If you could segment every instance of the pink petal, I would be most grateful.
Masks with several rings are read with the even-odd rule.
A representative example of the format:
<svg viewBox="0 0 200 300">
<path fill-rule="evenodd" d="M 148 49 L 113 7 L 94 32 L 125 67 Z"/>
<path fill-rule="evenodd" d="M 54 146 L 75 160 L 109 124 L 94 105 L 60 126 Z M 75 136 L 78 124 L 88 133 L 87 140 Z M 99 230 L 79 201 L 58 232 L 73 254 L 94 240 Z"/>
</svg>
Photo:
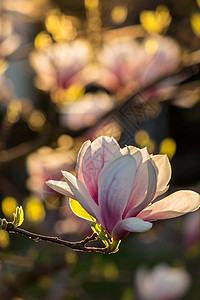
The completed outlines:
<svg viewBox="0 0 200 300">
<path fill-rule="evenodd" d="M 117 223 L 112 232 L 112 236 L 117 239 L 120 240 L 124 238 L 128 235 L 129 232 L 145 232 L 151 229 L 152 227 L 152 223 L 144 221 L 135 217 L 131 217 L 131 218 L 124 219 Z"/>
<path fill-rule="evenodd" d="M 166 187 L 168 184 L 171 178 L 171 166 L 168 158 L 167 155 L 153 155 L 151 157 L 157 169 L 157 192 L 158 194 L 162 194 L 161 191 L 163 191 L 163 194 L 166 190 Z"/>
<path fill-rule="evenodd" d="M 114 160 L 106 166 L 103 169 L 99 177 L 98 183 L 99 189 L 99 205 L 101 218 L 103 222 L 103 226 L 110 234 L 113 228 L 121 219 L 129 197 L 134 180 L 136 171 L 136 162 L 134 158 L 130 155 L 125 155 Z"/>
<path fill-rule="evenodd" d="M 132 156 L 136 159 L 137 165 L 137 170 L 134 182 L 129 199 L 127 205 L 127 206 L 124 212 L 123 218 L 125 218 L 127 214 L 130 210 L 138 205 L 144 200 L 148 187 L 148 164 L 147 162 L 150 158 L 149 154 L 146 147 L 142 149 L 139 149 L 135 147 L 129 146 L 126 148 L 130 148 Z M 137 149 L 138 151 L 135 150 Z"/>
<path fill-rule="evenodd" d="M 137 169 L 137 170 L 134 182 L 130 195 L 126 208 L 124 212 L 124 216 L 122 217 L 125 217 L 128 212 L 133 208 L 135 207 L 144 200 L 146 191 L 147 191 L 148 187 L 148 165 L 146 160 L 144 163 L 141 162 Z"/>
<path fill-rule="evenodd" d="M 60 181 L 50 180 L 46 182 L 49 187 L 50 187 L 59 193 L 60 193 L 66 196 L 74 199 L 78 201 L 85 210 L 92 216 L 100 221 L 99 214 L 99 209 L 97 205 L 93 200 L 90 195 L 88 191 L 81 181 L 80 181 L 74 176 L 71 173 L 62 171 L 63 175 L 66 181 L 67 182 Z"/>
<path fill-rule="evenodd" d="M 177 217 L 187 213 L 190 212 L 197 210 L 200 206 L 200 195 L 197 193 L 192 191 L 186 190 L 182 190 L 184 191 L 178 191 L 168 196 L 161 200 L 154 203 L 146 208 L 137 215 L 137 217 L 142 219 L 143 220 L 150 221 L 160 219 L 167 219 Z"/>
<path fill-rule="evenodd" d="M 148 186 L 146 195 L 143 201 L 139 203 L 136 207 L 134 207 L 127 213 L 126 217 L 133 217 L 137 216 L 137 214 L 147 206 L 149 205 L 149 204 L 153 199 L 156 191 L 157 181 L 157 175 L 153 164 L 151 160 L 152 159 L 150 159 L 145 162 L 147 164 L 148 176 Z M 142 176 L 140 182 L 138 178 L 138 186 L 142 188 L 144 191 L 144 185 Z"/>
<path fill-rule="evenodd" d="M 89 146 L 89 143 L 85 145 L 81 151 L 79 157 L 77 174 L 79 179 L 84 182 L 92 197 L 98 205 L 98 178 L 101 171 L 105 164 L 115 157 L 121 155 L 119 146 L 117 142 L 114 138 L 106 137 L 103 136 L 96 139 Z"/>
<path fill-rule="evenodd" d="M 84 178 L 82 172 L 82 161 L 86 151 L 91 144 L 91 142 L 92 141 L 88 140 L 84 142 L 79 151 L 77 159 L 76 170 L 76 176 L 84 185 L 85 181 L 84 183 Z"/>
</svg>

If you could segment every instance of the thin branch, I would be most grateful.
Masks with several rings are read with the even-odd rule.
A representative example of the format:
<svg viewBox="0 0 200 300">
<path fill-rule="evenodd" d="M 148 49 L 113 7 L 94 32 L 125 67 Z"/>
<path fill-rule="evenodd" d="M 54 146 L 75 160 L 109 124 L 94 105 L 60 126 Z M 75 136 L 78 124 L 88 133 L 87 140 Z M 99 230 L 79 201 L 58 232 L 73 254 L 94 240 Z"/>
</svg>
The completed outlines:
<svg viewBox="0 0 200 300">
<path fill-rule="evenodd" d="M 56 237 L 46 236 L 33 233 L 20 228 L 14 226 L 13 223 L 9 222 L 8 221 L 6 231 L 10 232 L 11 233 L 18 233 L 26 236 L 36 241 L 42 240 L 45 241 L 62 245 L 70 248 L 77 251 L 88 252 L 96 252 L 104 254 L 108 253 L 107 252 L 106 246 L 105 248 L 91 247 L 87 247 L 86 245 L 88 242 L 96 240 L 98 236 L 96 235 L 98 234 L 94 233 L 90 236 L 85 238 L 84 240 L 76 242 L 72 242 L 63 240 Z"/>
</svg>

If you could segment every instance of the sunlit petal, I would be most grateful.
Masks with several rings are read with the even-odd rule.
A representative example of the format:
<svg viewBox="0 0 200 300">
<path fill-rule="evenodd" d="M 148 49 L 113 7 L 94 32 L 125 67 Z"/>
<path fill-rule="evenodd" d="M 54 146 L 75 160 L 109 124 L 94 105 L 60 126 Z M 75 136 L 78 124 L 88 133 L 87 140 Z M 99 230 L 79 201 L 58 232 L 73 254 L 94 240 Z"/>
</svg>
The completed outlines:
<svg viewBox="0 0 200 300">
<path fill-rule="evenodd" d="M 147 221 L 155 220 L 160 219 L 167 219 L 176 217 L 180 216 L 189 212 L 192 212 L 196 210 L 200 207 L 200 196 L 198 193 L 191 191 L 184 190 L 182 191 L 178 191 L 174 193 L 159 201 L 158 201 L 151 205 L 146 208 L 137 215 L 137 217 Z"/>
<path fill-rule="evenodd" d="M 151 161 L 150 158 L 147 162 L 148 176 L 148 186 L 146 195 L 143 201 L 129 211 L 126 217 L 134 217 L 150 203 L 153 199 L 156 192 L 157 180 L 157 175 L 154 166 Z M 140 185 L 141 187 L 141 182 Z"/>
<path fill-rule="evenodd" d="M 78 201 L 71 198 L 70 199 L 70 208 L 72 209 L 73 213 L 80 217 L 81 218 L 91 221 L 95 221 L 95 217 L 94 219 L 91 215 L 88 214 L 86 210 L 83 209 L 83 208 Z"/>
<path fill-rule="evenodd" d="M 111 163 L 104 167 L 99 177 L 98 185 L 99 187 L 99 204 L 100 214 L 103 222 L 103 226 L 111 233 L 113 228 L 121 219 L 129 197 L 134 180 L 136 171 L 136 162 L 134 158 L 130 155 L 126 155 L 112 161 Z"/>
<path fill-rule="evenodd" d="M 169 160 L 167 156 L 168 155 L 153 155 L 151 157 L 155 164 L 157 169 L 157 191 L 161 191 L 165 189 L 167 184 L 168 184 L 171 177 L 171 168 Z"/>
<path fill-rule="evenodd" d="M 140 165 L 138 166 L 134 182 L 130 195 L 123 217 L 125 217 L 128 212 L 135 207 L 144 200 L 145 196 L 146 191 L 147 193 L 148 185 L 148 164 L 146 160 L 144 163 L 140 163 Z"/>
<path fill-rule="evenodd" d="M 57 181 L 51 180 L 47 181 L 48 186 L 49 186 L 56 191 L 66 196 L 77 200 L 84 209 L 91 215 L 95 218 L 98 219 L 98 208 L 96 204 L 91 197 L 88 191 L 85 187 L 81 181 L 80 181 L 74 176 L 68 172 L 62 172 L 66 182 L 61 181 Z"/>
<path fill-rule="evenodd" d="M 81 165 L 79 169 L 81 168 L 80 173 L 83 178 L 85 185 L 88 189 L 93 199 L 97 204 L 98 202 L 98 178 L 101 171 L 105 164 L 112 159 L 117 156 L 120 156 L 120 149 L 118 144 L 115 139 L 108 137 L 100 137 L 98 138 L 92 142 L 90 146 L 86 145 L 87 149 L 84 151 L 84 147 L 83 149 L 84 153 L 83 153 L 81 161 Z"/>
<path fill-rule="evenodd" d="M 131 217 L 131 218 L 124 219 L 117 223 L 112 232 L 112 236 L 117 239 L 122 239 L 127 236 L 128 233 L 131 232 L 145 232 L 151 229 L 152 227 L 152 223 L 144 221 L 140 219 L 135 217 Z"/>
</svg>

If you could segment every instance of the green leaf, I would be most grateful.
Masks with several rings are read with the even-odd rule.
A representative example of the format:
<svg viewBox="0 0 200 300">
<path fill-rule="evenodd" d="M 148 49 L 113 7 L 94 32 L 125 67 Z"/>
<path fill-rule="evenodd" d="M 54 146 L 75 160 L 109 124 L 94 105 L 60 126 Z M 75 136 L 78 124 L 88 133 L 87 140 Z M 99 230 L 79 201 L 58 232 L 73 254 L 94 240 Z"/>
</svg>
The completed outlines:
<svg viewBox="0 0 200 300">
<path fill-rule="evenodd" d="M 4 230 L 8 229 L 7 228 L 7 225 L 8 223 L 6 219 L 4 218 L 5 219 L 0 219 L 0 228 Z"/>
<path fill-rule="evenodd" d="M 97 233 L 98 237 L 100 238 L 107 248 L 109 248 L 110 244 L 110 240 L 106 232 L 103 227 L 95 222 L 92 222 L 91 225 L 92 230 L 96 233 Z"/>
<path fill-rule="evenodd" d="M 121 242 L 121 240 L 118 240 L 113 238 L 112 241 L 109 246 L 108 251 L 109 254 L 113 254 L 119 251 L 119 246 Z"/>
<path fill-rule="evenodd" d="M 17 205 L 16 212 L 12 215 L 14 215 L 14 218 L 13 223 L 15 227 L 17 227 L 21 225 L 23 223 L 24 219 L 24 214 L 22 206 L 18 207 Z"/>
<path fill-rule="evenodd" d="M 85 210 L 84 209 L 79 203 L 78 201 L 71 198 L 70 199 L 70 206 L 72 210 L 74 213 L 75 214 L 80 217 L 87 220 L 91 221 L 95 221 L 95 218 L 93 217 Z"/>
</svg>

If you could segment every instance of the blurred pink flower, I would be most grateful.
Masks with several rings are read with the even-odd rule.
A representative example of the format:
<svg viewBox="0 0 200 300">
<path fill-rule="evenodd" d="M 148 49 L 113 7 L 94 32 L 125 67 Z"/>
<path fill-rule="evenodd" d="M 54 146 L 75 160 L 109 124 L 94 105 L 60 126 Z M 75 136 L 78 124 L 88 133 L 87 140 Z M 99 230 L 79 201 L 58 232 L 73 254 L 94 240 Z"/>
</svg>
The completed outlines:
<svg viewBox="0 0 200 300">
<path fill-rule="evenodd" d="M 37 21 L 41 21 L 48 12 L 53 6 L 49 0 L 18 0 L 13 2 L 12 0 L 2 0 L 2 5 L 4 10 L 11 14 L 14 12 L 14 18 L 22 19 L 23 23 L 25 21 L 31 21 L 29 22 Z"/>
<path fill-rule="evenodd" d="M 61 167 L 70 171 L 73 169 L 75 159 L 74 158 L 74 153 L 70 150 L 63 147 L 59 147 L 55 149 L 48 147 L 42 147 L 36 152 L 30 154 L 27 158 L 26 164 L 29 177 L 27 181 L 27 185 L 28 189 L 34 193 L 39 197 L 44 196 L 44 193 L 51 193 L 52 196 L 52 190 L 48 189 L 44 182 L 53 176 L 60 181 L 62 179 L 62 175 L 60 172 Z"/>
<path fill-rule="evenodd" d="M 183 233 L 185 245 L 186 247 L 190 247 L 194 245 L 195 243 L 199 241 L 200 237 L 200 214 L 198 211 L 191 215 L 189 215 L 184 219 Z"/>
<path fill-rule="evenodd" d="M 76 171 L 76 177 L 67 172 L 62 172 L 66 182 L 60 181 L 50 180 L 46 183 L 56 191 L 66 196 L 77 200 L 86 211 L 99 222 L 111 237 L 120 240 L 124 238 L 131 232 L 144 232 L 151 229 L 153 220 L 173 218 L 198 209 L 200 205 L 200 195 L 192 191 L 179 191 L 172 194 L 159 201 L 154 202 L 155 198 L 167 191 L 169 182 L 171 175 L 171 169 L 169 161 L 166 155 L 149 155 L 146 148 L 140 149 L 130 146 L 121 149 L 115 139 L 104 136 L 98 138 L 91 143 L 88 139 L 81 147 L 78 157 Z"/>
<path fill-rule="evenodd" d="M 98 58 L 100 64 L 105 66 L 110 72 L 110 81 L 106 75 L 106 79 L 103 83 L 103 78 L 100 78 L 101 83 L 109 89 L 118 90 L 125 87 L 129 92 L 133 92 L 134 89 L 149 84 L 155 80 L 155 79 L 175 71 L 180 61 L 180 50 L 177 43 L 169 37 L 157 37 L 153 36 L 145 39 L 140 44 L 137 40 L 125 39 L 112 40 L 110 43 L 104 44 L 103 48 L 99 51 Z"/>
<path fill-rule="evenodd" d="M 88 93 L 82 96 L 78 101 L 70 103 L 63 104 L 60 108 L 60 121 L 63 126 L 73 130 L 77 130 L 94 125 L 99 118 L 104 115 L 114 107 L 114 99 L 106 93 L 102 91 L 95 93 Z"/>
<path fill-rule="evenodd" d="M 81 71 L 82 69 L 87 63 L 90 58 L 90 49 L 89 45 L 86 41 L 82 40 L 78 40 L 70 43 L 59 43 L 53 44 L 48 47 L 41 50 L 36 50 L 31 54 L 30 59 L 31 64 L 35 70 L 37 74 L 37 86 L 42 89 L 49 91 L 57 89 L 65 89 L 75 82 L 76 82 L 80 79 L 76 77 L 77 73 Z"/>
<path fill-rule="evenodd" d="M 88 222 L 85 222 L 85 220 L 80 218 L 78 218 L 74 215 L 72 211 L 68 205 L 64 205 L 64 203 L 62 204 L 65 206 L 61 206 L 59 209 L 59 213 L 60 219 L 55 222 L 54 229 L 55 233 L 60 235 L 61 234 L 72 234 L 84 235 L 87 231 L 89 235 L 91 232 L 91 228 Z"/>
<path fill-rule="evenodd" d="M 16 33 L 14 25 L 11 21 L 8 14 L 3 14 L 1 15 L 0 30 L 0 59 L 3 58 L 4 58 L 10 55 L 19 47 L 22 42 L 22 39 L 19 34 Z M 0 74 L 1 72 L 1 64 L 0 66 Z"/>
<path fill-rule="evenodd" d="M 147 270 L 145 267 L 141 267 L 137 270 L 136 275 L 135 282 L 138 295 L 138 298 L 142 300 L 161 300 L 180 299 L 181 296 L 185 294 L 189 287 L 191 280 L 189 275 L 186 270 L 180 268 L 170 267 L 165 264 L 160 264 L 155 267 L 152 271 Z"/>
</svg>

